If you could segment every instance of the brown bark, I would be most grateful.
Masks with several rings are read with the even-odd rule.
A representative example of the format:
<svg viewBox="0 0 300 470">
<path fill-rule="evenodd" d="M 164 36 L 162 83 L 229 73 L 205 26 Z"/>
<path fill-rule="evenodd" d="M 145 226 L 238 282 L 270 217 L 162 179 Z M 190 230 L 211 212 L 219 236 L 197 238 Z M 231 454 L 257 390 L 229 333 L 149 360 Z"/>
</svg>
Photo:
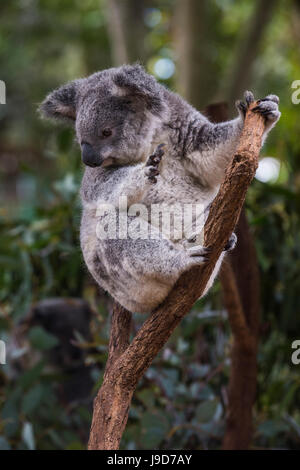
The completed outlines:
<svg viewBox="0 0 300 470">
<path fill-rule="evenodd" d="M 110 387 L 110 382 L 107 377 L 112 369 L 115 362 L 128 347 L 130 343 L 130 333 L 132 317 L 131 313 L 115 302 L 113 307 L 108 355 L 104 375 L 103 384 L 101 387 L 101 401 L 96 397 L 94 404 L 93 420 L 90 433 L 89 449 L 97 449 L 97 439 L 98 433 L 102 431 L 98 426 L 103 427 L 103 449 L 115 449 L 120 441 L 127 422 L 128 414 L 132 396 L 133 390 L 121 391 L 118 386 L 114 387 Z M 110 409 L 111 415 L 106 411 Z"/>
<path fill-rule="evenodd" d="M 236 279 L 243 309 L 248 325 L 253 334 L 257 336 L 259 332 L 259 323 L 260 317 L 259 313 L 260 309 L 260 287 L 258 263 L 254 242 L 246 216 L 245 210 L 242 210 L 236 232 L 238 237 L 238 243 L 230 258 L 232 266 Z"/>
<path fill-rule="evenodd" d="M 111 368 L 113 364 L 124 351 L 126 350 L 130 343 L 130 333 L 132 317 L 132 314 L 116 302 L 114 302 L 112 315 L 111 322 L 111 328 L 109 346 L 108 357 L 105 372 Z"/>
<path fill-rule="evenodd" d="M 95 400 L 94 412 L 89 445 L 89 449 L 104 449 L 109 450 L 118 449 L 122 433 L 125 427 L 133 392 L 139 380 L 170 336 L 174 329 L 191 308 L 204 290 L 216 263 L 229 237 L 234 230 L 239 217 L 248 187 L 252 180 L 256 171 L 264 126 L 263 118 L 250 110 L 246 116 L 245 123 L 238 148 L 226 172 L 225 178 L 213 203 L 205 227 L 205 246 L 212 248 L 210 259 L 206 264 L 194 268 L 182 275 L 162 305 L 151 314 L 140 329 L 131 343 L 119 357 L 113 362 L 111 367 L 106 369 L 102 386 Z"/>
<path fill-rule="evenodd" d="M 229 260 L 224 261 L 220 274 L 220 279 L 222 284 L 224 305 L 228 314 L 229 321 L 234 339 L 234 340 L 240 347 L 245 349 L 246 352 L 251 350 L 253 343 L 253 339 L 248 326 L 241 300 L 237 284 L 236 278 Z"/>
<path fill-rule="evenodd" d="M 228 389 L 228 401 L 226 421 L 226 430 L 223 442 L 223 449 L 230 450 L 237 450 L 248 449 L 252 438 L 252 408 L 255 400 L 257 377 L 257 338 L 252 332 L 247 322 L 236 280 L 231 263 L 224 263 L 220 275 L 222 286 L 225 307 L 228 313 L 229 322 L 232 330 L 233 338 L 233 343 L 231 351 L 231 362 L 230 377 Z"/>
<path fill-rule="evenodd" d="M 260 299 L 258 265 L 256 257 L 256 253 L 253 240 L 247 220 L 245 211 L 243 208 L 236 230 L 238 240 L 236 248 L 224 262 L 220 274 L 220 278 L 223 294 L 224 304 L 227 311 L 233 336 L 233 346 L 231 352 L 231 366 L 228 390 L 227 424 L 223 444 L 223 449 L 246 449 L 250 446 L 252 437 L 252 410 L 255 399 L 257 378 L 257 352 L 259 325 L 259 315 Z M 205 112 L 210 119 L 215 122 L 220 122 L 228 120 L 228 108 L 226 103 L 217 103 L 206 107 Z"/>
<path fill-rule="evenodd" d="M 259 330 L 259 298 L 260 298 L 258 269 L 255 248 L 244 210 L 242 211 L 237 229 L 238 243 L 230 258 L 230 264 L 224 265 L 224 269 L 221 273 L 221 280 L 224 300 L 233 334 L 233 345 L 231 353 L 231 367 L 228 391 L 228 401 L 226 431 L 223 442 L 223 449 L 233 450 L 248 449 L 252 439 L 252 409 L 255 401 L 257 380 L 257 354 Z M 237 318 L 242 320 L 242 328 L 237 329 Z"/>
<path fill-rule="evenodd" d="M 252 428 L 252 407 L 254 402 L 256 391 L 257 372 L 256 355 L 256 346 L 254 342 L 251 348 L 246 349 L 244 345 L 239 344 L 234 337 L 231 355 L 231 370 L 230 381 L 228 391 L 228 400 L 229 400 L 227 413 L 226 430 L 222 447 L 225 450 L 247 450 L 251 442 L 253 429 Z"/>
</svg>

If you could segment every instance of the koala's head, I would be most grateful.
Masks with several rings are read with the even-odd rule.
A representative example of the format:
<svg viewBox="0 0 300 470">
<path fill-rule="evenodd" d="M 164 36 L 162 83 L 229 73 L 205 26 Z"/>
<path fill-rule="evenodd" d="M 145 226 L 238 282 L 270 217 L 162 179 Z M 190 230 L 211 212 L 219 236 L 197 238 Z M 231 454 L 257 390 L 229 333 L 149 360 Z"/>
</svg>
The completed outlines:
<svg viewBox="0 0 300 470">
<path fill-rule="evenodd" d="M 75 126 L 77 139 L 81 147 L 83 162 L 90 167 L 120 165 L 140 160 L 147 150 L 147 145 L 150 141 L 164 111 L 164 88 L 139 65 L 127 66 L 100 71 L 84 79 L 75 80 L 51 92 L 40 106 L 41 113 L 46 117 L 58 119 L 71 122 Z"/>
</svg>

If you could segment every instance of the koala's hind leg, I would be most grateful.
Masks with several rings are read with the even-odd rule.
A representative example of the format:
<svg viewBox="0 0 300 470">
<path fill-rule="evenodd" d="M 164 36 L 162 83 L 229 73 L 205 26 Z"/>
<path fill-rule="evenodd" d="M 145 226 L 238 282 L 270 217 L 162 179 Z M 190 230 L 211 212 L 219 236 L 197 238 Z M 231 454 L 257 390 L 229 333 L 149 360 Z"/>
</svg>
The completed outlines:
<svg viewBox="0 0 300 470">
<path fill-rule="evenodd" d="M 191 255 L 181 247 L 176 246 L 172 241 L 163 238 L 155 239 L 148 238 L 132 240 L 128 239 L 104 240 L 98 243 L 97 254 L 89 268 L 98 283 L 114 297 L 119 303 L 132 312 L 149 312 L 156 308 L 166 297 L 181 274 L 192 267 L 205 262 L 205 256 L 201 253 Z M 99 259 L 104 264 L 99 270 Z M 103 266 L 105 271 L 103 275 Z"/>
<path fill-rule="evenodd" d="M 237 236 L 233 232 L 224 248 L 223 252 L 217 261 L 214 269 L 209 280 L 201 297 L 205 296 L 206 294 L 212 286 L 221 266 L 225 253 L 231 251 L 235 248 L 237 241 Z M 195 241 L 197 244 L 197 237 L 195 234 L 184 242 L 185 247 L 190 256 L 199 256 L 199 255 L 203 257 L 203 261 L 208 261 L 210 253 L 211 253 L 211 249 L 205 247 L 201 245 L 195 245 Z M 192 244 L 194 246 L 188 246 Z"/>
</svg>

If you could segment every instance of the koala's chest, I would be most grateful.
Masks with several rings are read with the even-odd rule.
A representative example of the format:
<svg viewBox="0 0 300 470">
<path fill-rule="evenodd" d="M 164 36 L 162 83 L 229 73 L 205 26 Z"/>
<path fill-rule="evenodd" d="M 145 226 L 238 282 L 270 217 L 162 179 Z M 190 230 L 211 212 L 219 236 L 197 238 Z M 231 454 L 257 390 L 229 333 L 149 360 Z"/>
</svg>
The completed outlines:
<svg viewBox="0 0 300 470">
<path fill-rule="evenodd" d="M 189 176 L 180 162 L 170 160 L 161 165 L 159 176 L 157 178 L 157 182 L 149 190 L 145 202 L 151 204 L 156 203 L 179 204 L 183 205 L 188 204 L 201 204 L 206 207 L 212 201 L 216 194 L 217 189 L 202 186 L 196 179 Z"/>
<path fill-rule="evenodd" d="M 148 211 L 151 215 L 149 222 L 175 242 L 183 241 L 187 235 L 196 232 L 201 231 L 207 215 L 207 209 L 212 201 L 216 194 L 216 189 L 212 188 L 204 187 L 194 178 L 189 177 L 179 163 L 162 166 L 156 183 L 152 185 L 145 197 L 144 203 L 147 207 Z"/>
</svg>

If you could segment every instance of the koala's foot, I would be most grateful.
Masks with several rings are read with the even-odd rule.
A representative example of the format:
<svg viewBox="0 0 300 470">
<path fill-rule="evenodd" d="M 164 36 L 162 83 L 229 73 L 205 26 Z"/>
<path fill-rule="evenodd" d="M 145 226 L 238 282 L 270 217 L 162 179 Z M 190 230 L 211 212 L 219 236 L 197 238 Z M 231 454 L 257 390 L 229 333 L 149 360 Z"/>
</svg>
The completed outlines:
<svg viewBox="0 0 300 470">
<path fill-rule="evenodd" d="M 267 127 L 275 124 L 280 118 L 281 114 L 278 108 L 279 101 L 279 97 L 271 94 L 262 99 L 257 100 L 257 105 L 251 110 L 260 114 L 265 118 Z M 245 102 L 241 101 L 236 101 L 236 106 L 240 115 L 244 119 L 247 111 L 251 103 L 255 101 L 253 94 L 249 91 L 245 91 L 244 96 Z"/>
<path fill-rule="evenodd" d="M 205 247 L 201 245 L 197 245 L 189 248 L 187 248 L 187 252 L 190 257 L 196 257 L 198 262 L 204 262 L 208 261 L 208 256 L 211 251 L 210 249 Z"/>
<path fill-rule="evenodd" d="M 157 181 L 157 177 L 159 174 L 159 165 L 164 154 L 164 152 L 163 148 L 165 144 L 158 145 L 158 146 L 153 154 L 149 156 L 146 162 L 145 172 L 146 176 L 150 182 L 155 184 Z"/>
<path fill-rule="evenodd" d="M 229 239 L 227 243 L 224 248 L 224 251 L 228 252 L 233 250 L 235 248 L 237 241 L 237 237 L 235 233 L 232 233 L 232 234 Z"/>
<path fill-rule="evenodd" d="M 197 236 L 198 235 L 194 234 L 184 242 L 184 245 L 190 257 L 191 256 L 205 256 L 206 260 L 208 260 L 208 255 L 210 254 L 211 250 L 210 248 L 205 247 L 201 245 L 195 245 L 196 242 L 197 244 Z M 231 251 L 235 248 L 237 241 L 237 237 L 235 233 L 232 233 L 232 234 L 229 239 L 225 246 L 223 251 L 227 252 Z M 189 245 L 193 244 L 193 246 Z"/>
</svg>

